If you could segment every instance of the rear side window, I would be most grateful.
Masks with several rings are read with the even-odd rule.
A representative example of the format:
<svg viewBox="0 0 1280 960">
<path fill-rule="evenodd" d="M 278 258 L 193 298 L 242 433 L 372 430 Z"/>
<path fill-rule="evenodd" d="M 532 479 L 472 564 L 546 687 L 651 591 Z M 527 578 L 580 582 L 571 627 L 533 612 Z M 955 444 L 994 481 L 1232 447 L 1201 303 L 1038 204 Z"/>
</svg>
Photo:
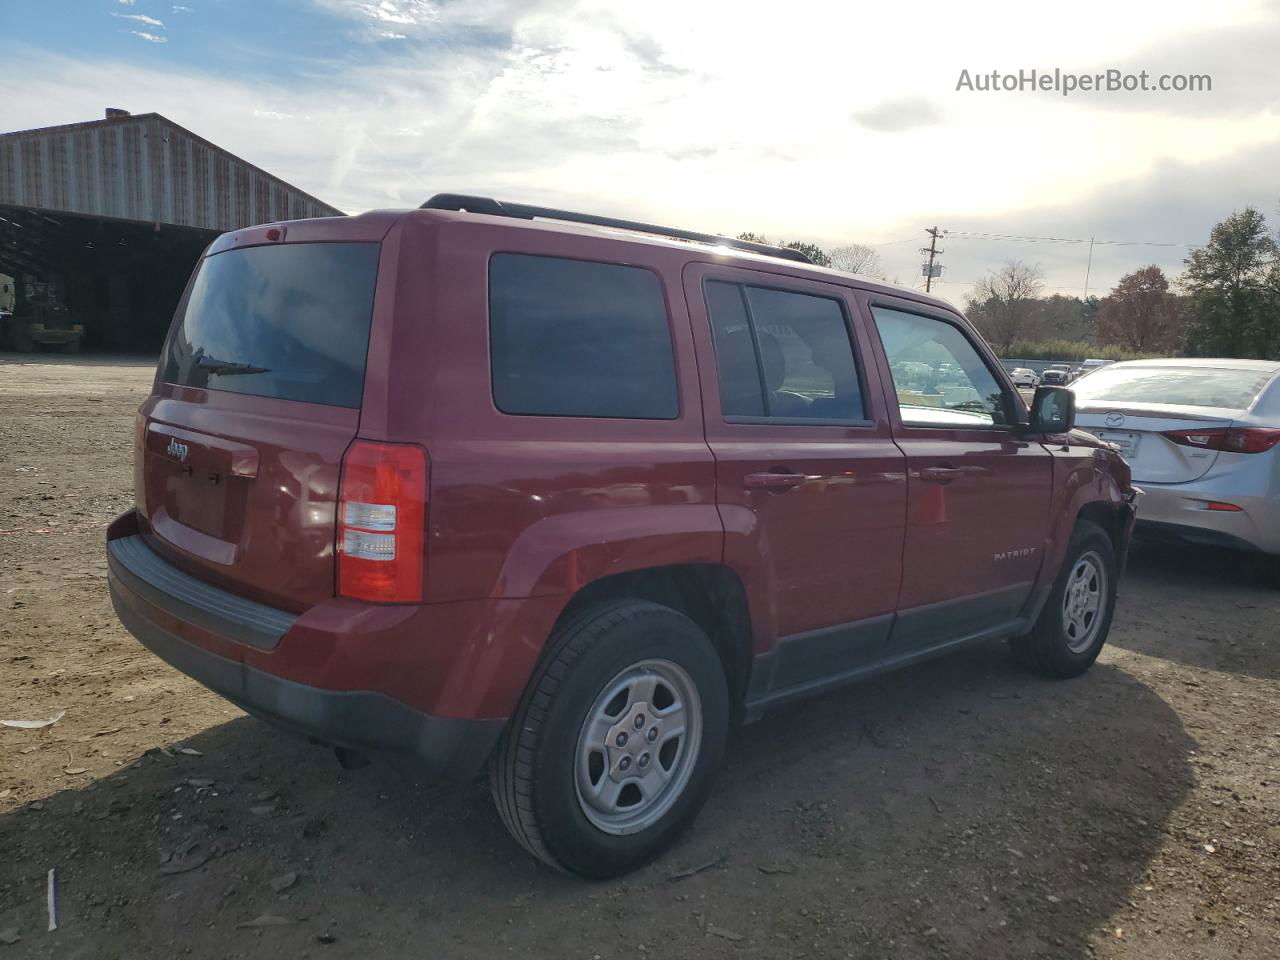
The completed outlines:
<svg viewBox="0 0 1280 960">
<path fill-rule="evenodd" d="M 709 280 L 704 289 L 715 343 L 722 412 L 727 417 L 843 421 L 864 420 L 862 394 L 844 311 L 838 300 L 789 291 Z"/>
<path fill-rule="evenodd" d="M 161 364 L 161 378 L 173 384 L 319 404 L 356 408 L 360 407 L 380 246 L 374 243 L 308 243 L 253 247 L 215 254 L 202 260 L 182 315 L 169 339 Z"/>
<path fill-rule="evenodd" d="M 670 328 L 661 284 L 653 271 L 629 266 L 531 255 L 497 254 L 491 258 L 489 276 L 491 359 L 494 401 L 499 410 L 507 414 L 645 419 L 675 419 L 679 408 Z"/>
</svg>

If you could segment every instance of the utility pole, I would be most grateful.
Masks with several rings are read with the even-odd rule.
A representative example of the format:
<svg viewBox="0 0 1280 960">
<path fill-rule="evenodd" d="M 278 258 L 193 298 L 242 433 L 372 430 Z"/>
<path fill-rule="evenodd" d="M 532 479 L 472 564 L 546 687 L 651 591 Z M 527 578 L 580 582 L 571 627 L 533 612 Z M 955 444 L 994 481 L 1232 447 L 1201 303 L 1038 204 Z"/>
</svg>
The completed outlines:
<svg viewBox="0 0 1280 960">
<path fill-rule="evenodd" d="M 1089 316 L 1088 293 L 1091 270 L 1092 257 L 1094 244 L 1094 238 L 1090 237 L 1083 296 L 1082 299 L 1082 324 L 1088 333 L 1087 323 Z"/>
<path fill-rule="evenodd" d="M 1083 299 L 1087 301 L 1090 276 L 1091 272 L 1091 265 L 1094 242 L 1094 238 L 1091 237 L 1089 243 L 1088 256 L 1084 286 L 1084 290 Z"/>
<path fill-rule="evenodd" d="M 926 292 L 931 292 L 931 285 L 934 274 L 934 262 L 937 255 L 946 252 L 935 247 L 939 236 L 945 233 L 936 225 L 931 228 L 926 228 L 926 232 L 931 238 L 929 246 L 920 249 L 921 253 L 929 257 L 924 271 L 926 276 Z"/>
</svg>

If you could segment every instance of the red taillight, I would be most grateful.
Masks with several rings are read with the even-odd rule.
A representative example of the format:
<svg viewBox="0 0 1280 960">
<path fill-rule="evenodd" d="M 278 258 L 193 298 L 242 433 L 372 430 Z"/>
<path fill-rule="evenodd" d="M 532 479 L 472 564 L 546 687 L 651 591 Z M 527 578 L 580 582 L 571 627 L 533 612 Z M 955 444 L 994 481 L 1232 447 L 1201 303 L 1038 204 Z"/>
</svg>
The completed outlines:
<svg viewBox="0 0 1280 960">
<path fill-rule="evenodd" d="M 343 457 L 337 524 L 338 592 L 343 596 L 374 602 L 405 603 L 422 600 L 428 464 L 426 452 L 416 445 L 355 441 Z"/>
<path fill-rule="evenodd" d="M 1177 444 L 1191 447 L 1243 453 L 1259 453 L 1268 451 L 1280 442 L 1280 429 L 1268 428 L 1250 428 L 1233 427 L 1229 428 L 1210 428 L 1199 430 L 1164 431 L 1163 436 Z"/>
</svg>

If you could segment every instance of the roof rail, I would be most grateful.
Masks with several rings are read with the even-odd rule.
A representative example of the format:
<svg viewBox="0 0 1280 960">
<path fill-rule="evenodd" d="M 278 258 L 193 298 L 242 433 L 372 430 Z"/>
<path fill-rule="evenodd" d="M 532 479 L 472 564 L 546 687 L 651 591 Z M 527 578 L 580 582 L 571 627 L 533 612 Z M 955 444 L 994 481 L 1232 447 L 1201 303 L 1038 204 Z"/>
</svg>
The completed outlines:
<svg viewBox="0 0 1280 960">
<path fill-rule="evenodd" d="M 525 219 L 547 219 L 601 226 L 721 246 L 804 263 L 813 263 L 803 252 L 794 249 L 684 230 L 640 222 L 550 208 L 501 201 L 485 197 L 456 194 L 437 194 L 421 205 L 420 209 L 436 209 L 462 211 L 488 215 Z"/>
</svg>

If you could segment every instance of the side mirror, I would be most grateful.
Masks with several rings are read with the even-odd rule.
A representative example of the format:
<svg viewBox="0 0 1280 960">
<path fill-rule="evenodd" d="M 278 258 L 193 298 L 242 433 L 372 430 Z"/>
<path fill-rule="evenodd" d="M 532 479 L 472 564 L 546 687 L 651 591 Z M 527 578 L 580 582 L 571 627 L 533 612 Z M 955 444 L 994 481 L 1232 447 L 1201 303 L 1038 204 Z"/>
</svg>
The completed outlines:
<svg viewBox="0 0 1280 960">
<path fill-rule="evenodd" d="M 1026 432 L 1055 434 L 1066 433 L 1073 428 L 1075 421 L 1075 395 L 1069 388 L 1058 386 L 1041 386 L 1036 388 L 1030 411 L 1030 422 Z"/>
</svg>

